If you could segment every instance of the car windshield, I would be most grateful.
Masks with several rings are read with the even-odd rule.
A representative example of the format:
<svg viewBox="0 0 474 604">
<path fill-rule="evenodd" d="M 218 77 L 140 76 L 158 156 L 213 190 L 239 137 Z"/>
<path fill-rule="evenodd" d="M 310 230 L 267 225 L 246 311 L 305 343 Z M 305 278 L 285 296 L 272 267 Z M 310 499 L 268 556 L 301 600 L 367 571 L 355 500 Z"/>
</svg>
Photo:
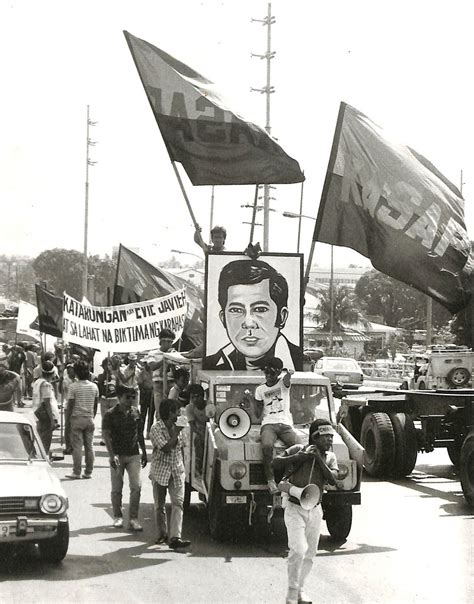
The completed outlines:
<svg viewBox="0 0 474 604">
<path fill-rule="evenodd" d="M 330 419 L 327 388 L 323 386 L 303 384 L 292 384 L 290 391 L 290 410 L 295 424 L 307 424 L 318 418 Z M 215 386 L 215 400 L 217 416 L 229 407 L 237 407 L 245 397 L 245 392 L 248 391 L 252 397 L 255 391 L 255 386 L 236 384 L 228 385 L 220 384 Z"/>
<path fill-rule="evenodd" d="M 324 369 L 332 371 L 346 371 L 355 372 L 360 371 L 355 361 L 351 359 L 337 359 L 331 360 L 327 359 L 324 364 Z"/>
<path fill-rule="evenodd" d="M 7 460 L 18 460 L 39 459 L 44 459 L 34 438 L 33 430 L 30 425 L 19 423 L 0 423 L 0 462 Z"/>
</svg>

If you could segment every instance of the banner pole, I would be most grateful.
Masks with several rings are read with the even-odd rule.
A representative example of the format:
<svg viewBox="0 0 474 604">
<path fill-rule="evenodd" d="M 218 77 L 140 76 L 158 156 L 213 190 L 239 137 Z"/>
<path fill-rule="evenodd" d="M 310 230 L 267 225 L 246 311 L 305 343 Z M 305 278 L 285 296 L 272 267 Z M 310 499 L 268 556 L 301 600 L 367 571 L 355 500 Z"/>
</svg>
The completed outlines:
<svg viewBox="0 0 474 604">
<path fill-rule="evenodd" d="M 313 237 L 313 239 L 306 268 L 304 280 L 304 293 L 305 293 L 309 278 L 312 262 L 315 244 L 318 238 L 328 191 L 330 182 L 330 175 L 336 159 L 338 146 L 343 122 L 345 109 L 347 104 L 341 101 L 337 119 L 334 136 L 327 169 L 317 216 Z"/>
<path fill-rule="evenodd" d="M 200 239 L 200 245 L 202 249 L 206 249 L 200 230 L 193 211 L 183 183 L 175 162 L 174 160 L 170 160 L 172 165 L 177 179 L 182 193 L 192 220 L 194 225 L 195 230 L 198 234 L 198 238 Z"/>
</svg>

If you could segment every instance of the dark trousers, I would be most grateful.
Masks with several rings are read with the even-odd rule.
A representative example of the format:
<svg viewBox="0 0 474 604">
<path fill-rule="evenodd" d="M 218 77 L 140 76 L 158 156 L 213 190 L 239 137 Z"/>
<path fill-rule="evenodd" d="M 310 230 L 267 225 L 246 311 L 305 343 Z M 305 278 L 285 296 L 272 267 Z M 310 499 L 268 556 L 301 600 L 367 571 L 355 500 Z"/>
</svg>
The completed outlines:
<svg viewBox="0 0 474 604">
<path fill-rule="evenodd" d="M 142 429 L 145 434 L 149 434 L 153 422 L 155 409 L 154 408 L 153 389 L 144 389 L 140 388 L 140 407 L 141 421 Z"/>
</svg>

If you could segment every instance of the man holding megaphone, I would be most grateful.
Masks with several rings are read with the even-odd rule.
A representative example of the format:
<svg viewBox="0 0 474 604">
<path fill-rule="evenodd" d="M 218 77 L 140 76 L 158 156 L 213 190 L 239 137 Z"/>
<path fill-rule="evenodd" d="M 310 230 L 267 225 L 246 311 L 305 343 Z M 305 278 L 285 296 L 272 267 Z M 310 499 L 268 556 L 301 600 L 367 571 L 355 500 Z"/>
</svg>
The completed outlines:
<svg viewBox="0 0 474 604">
<path fill-rule="evenodd" d="M 286 501 L 284 517 L 287 530 L 289 551 L 288 560 L 288 587 L 287 604 L 307 604 L 312 602 L 303 592 L 305 581 L 313 565 L 313 559 L 317 552 L 322 520 L 321 496 L 325 484 L 336 485 L 335 479 L 339 476 L 336 456 L 331 450 L 334 431 L 329 420 L 317 418 L 309 427 L 309 446 L 297 444 L 287 449 L 273 460 L 273 466 L 276 473 L 283 473 L 283 478 L 278 487 Z"/>
</svg>

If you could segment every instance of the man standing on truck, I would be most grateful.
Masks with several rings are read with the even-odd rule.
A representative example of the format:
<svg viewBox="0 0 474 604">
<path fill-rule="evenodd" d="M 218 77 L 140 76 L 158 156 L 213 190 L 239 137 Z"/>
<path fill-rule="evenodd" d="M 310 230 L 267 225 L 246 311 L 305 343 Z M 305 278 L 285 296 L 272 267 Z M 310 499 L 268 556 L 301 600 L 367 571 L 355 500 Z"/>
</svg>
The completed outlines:
<svg viewBox="0 0 474 604">
<path fill-rule="evenodd" d="M 292 446 L 274 459 L 273 464 L 276 472 L 283 472 L 284 477 L 278 486 L 285 500 L 285 508 L 284 517 L 287 530 L 289 551 L 288 560 L 288 585 L 287 604 L 311 604 L 311 600 L 304 594 L 304 584 L 313 564 L 313 559 L 317 552 L 323 514 L 321 504 L 322 493 L 325 484 L 336 485 L 335 480 L 338 476 L 338 468 L 336 456 L 330 449 L 332 445 L 334 431 L 329 420 L 320 418 L 311 423 L 309 430 L 309 446 L 299 445 Z M 292 486 L 303 488 L 309 484 L 315 484 L 319 489 L 319 498 L 312 509 L 303 509 L 298 498 L 289 493 Z"/>
<path fill-rule="evenodd" d="M 281 359 L 275 357 L 268 360 L 263 370 L 266 378 L 266 382 L 256 388 L 253 408 L 254 416 L 254 421 L 261 421 L 261 443 L 263 458 L 263 466 L 270 493 L 276 495 L 279 491 L 275 481 L 272 465 L 274 444 L 279 437 L 288 447 L 297 443 L 297 434 L 293 426 L 293 421 L 290 409 L 290 396 L 291 374 L 287 369 L 285 375 L 280 378 L 283 368 L 283 363 Z M 240 405 L 244 408 L 249 409 L 249 403 L 248 398 Z"/>
</svg>

